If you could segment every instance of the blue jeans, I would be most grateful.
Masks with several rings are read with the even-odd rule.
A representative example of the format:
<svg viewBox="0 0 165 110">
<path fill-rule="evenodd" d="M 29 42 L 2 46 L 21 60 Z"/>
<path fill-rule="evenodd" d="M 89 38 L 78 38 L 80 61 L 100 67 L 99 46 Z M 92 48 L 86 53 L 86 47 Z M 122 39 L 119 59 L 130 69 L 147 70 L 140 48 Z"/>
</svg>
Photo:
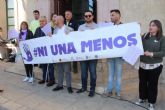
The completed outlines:
<svg viewBox="0 0 165 110">
<path fill-rule="evenodd" d="M 80 63 L 81 69 L 81 73 L 82 87 L 85 91 L 87 88 L 88 73 L 88 69 L 90 73 L 90 91 L 94 91 L 93 92 L 95 91 L 96 83 L 97 76 L 96 73 L 97 60 L 91 60 L 87 61 L 81 61 Z"/>
<path fill-rule="evenodd" d="M 112 92 L 113 86 L 113 84 L 116 76 L 116 93 L 119 94 L 120 94 L 121 90 L 121 86 L 122 72 L 123 62 L 124 60 L 120 57 L 118 58 L 112 58 L 108 59 L 108 63 L 109 73 L 109 77 L 107 89 L 107 92 Z"/>
<path fill-rule="evenodd" d="M 46 75 L 47 69 L 48 64 L 41 64 L 41 66 L 43 74 L 43 80 L 46 81 L 47 80 L 48 81 L 55 81 L 54 72 L 54 64 L 49 64 L 48 71 L 48 76 L 46 80 Z"/>
</svg>

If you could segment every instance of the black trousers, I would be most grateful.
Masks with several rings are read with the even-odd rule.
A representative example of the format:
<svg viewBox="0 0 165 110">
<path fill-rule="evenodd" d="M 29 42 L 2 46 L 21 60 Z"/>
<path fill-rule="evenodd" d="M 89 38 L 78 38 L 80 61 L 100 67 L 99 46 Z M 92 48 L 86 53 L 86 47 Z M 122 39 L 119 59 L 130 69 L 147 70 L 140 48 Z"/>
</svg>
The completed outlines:
<svg viewBox="0 0 165 110">
<path fill-rule="evenodd" d="M 24 64 L 27 77 L 33 77 L 32 74 L 33 69 L 33 65 L 31 64 Z"/>
<path fill-rule="evenodd" d="M 72 68 L 73 66 L 73 71 L 74 73 L 78 73 L 78 68 L 76 60 L 75 62 L 73 62 Z"/>
<path fill-rule="evenodd" d="M 158 91 L 158 80 L 163 68 L 162 64 L 161 66 L 160 66 L 156 68 L 151 70 L 147 70 L 140 68 L 139 71 L 139 98 L 143 100 L 148 100 L 149 103 L 153 104 L 157 103 L 156 102 Z"/>
</svg>

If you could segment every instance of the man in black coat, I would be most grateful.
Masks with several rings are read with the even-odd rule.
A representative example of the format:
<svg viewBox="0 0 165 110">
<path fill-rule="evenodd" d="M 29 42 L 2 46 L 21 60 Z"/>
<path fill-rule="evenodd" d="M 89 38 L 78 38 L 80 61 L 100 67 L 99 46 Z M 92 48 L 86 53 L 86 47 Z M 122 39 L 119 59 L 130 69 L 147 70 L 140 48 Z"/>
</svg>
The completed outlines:
<svg viewBox="0 0 165 110">
<path fill-rule="evenodd" d="M 65 12 L 65 23 L 64 21 L 65 25 L 68 25 L 66 26 L 70 27 L 75 31 L 79 30 L 78 29 L 78 24 L 77 23 L 73 18 L 73 16 L 72 11 L 68 10 L 66 11 Z M 78 73 L 78 71 L 77 62 L 73 62 L 73 71 L 74 73 Z"/>
<path fill-rule="evenodd" d="M 42 69 L 43 75 L 43 79 L 37 83 L 41 84 L 45 84 L 43 83 L 48 82 L 47 85 L 49 87 L 54 85 L 55 84 L 54 69 L 54 64 L 40 64 L 40 66 Z M 37 28 L 35 32 L 34 37 L 37 38 L 46 36 L 46 35 L 42 30 L 42 29 L 47 23 L 47 18 L 45 16 L 41 16 L 39 22 L 40 20 L 40 27 Z M 46 78 L 47 68 L 48 66 L 48 70 L 49 74 L 48 72 L 49 76 L 48 74 L 49 78 L 47 80 Z M 53 27 L 52 29 L 52 34 L 53 32 Z"/>
</svg>

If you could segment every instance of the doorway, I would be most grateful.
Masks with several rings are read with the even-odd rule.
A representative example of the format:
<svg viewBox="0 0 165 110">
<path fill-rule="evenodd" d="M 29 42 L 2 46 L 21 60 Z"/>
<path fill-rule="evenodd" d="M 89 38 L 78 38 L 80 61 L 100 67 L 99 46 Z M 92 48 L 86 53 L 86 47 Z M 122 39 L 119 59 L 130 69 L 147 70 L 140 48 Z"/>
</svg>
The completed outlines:
<svg viewBox="0 0 165 110">
<path fill-rule="evenodd" d="M 54 11 L 56 14 L 63 15 L 63 17 L 66 10 L 71 10 L 73 12 L 73 16 L 75 20 L 78 20 L 76 21 L 80 24 L 84 23 L 84 13 L 86 10 L 90 10 L 93 11 L 95 18 L 94 20 L 96 23 L 97 19 L 97 4 L 96 0 L 54 0 Z"/>
</svg>

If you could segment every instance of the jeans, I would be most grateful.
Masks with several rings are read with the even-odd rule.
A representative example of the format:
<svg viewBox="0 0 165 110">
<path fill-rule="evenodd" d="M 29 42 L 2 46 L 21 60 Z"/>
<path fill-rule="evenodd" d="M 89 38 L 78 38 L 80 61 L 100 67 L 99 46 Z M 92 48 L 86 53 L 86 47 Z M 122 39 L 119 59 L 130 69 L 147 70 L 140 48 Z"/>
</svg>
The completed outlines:
<svg viewBox="0 0 165 110">
<path fill-rule="evenodd" d="M 46 80 L 50 81 L 55 81 L 54 72 L 54 64 L 41 64 L 41 66 L 43 74 L 43 80 L 46 81 Z M 47 80 L 46 78 L 47 66 L 48 68 L 48 73 Z M 49 66 L 48 67 L 48 65 L 49 65 Z"/>
<path fill-rule="evenodd" d="M 112 92 L 113 86 L 115 84 L 113 84 L 115 80 L 116 77 L 116 93 L 119 94 L 120 94 L 121 90 L 121 85 L 122 73 L 122 69 L 124 60 L 120 57 L 116 58 L 112 58 L 108 59 L 108 64 L 109 72 L 109 76 L 107 90 L 108 92 Z"/>
<path fill-rule="evenodd" d="M 95 92 L 96 82 L 97 76 L 96 72 L 97 60 L 90 60 L 88 61 L 82 61 L 80 62 L 81 70 L 81 75 L 82 85 L 82 89 L 86 90 L 87 88 L 88 73 L 88 69 L 90 73 L 90 91 L 91 91 Z"/>
</svg>

